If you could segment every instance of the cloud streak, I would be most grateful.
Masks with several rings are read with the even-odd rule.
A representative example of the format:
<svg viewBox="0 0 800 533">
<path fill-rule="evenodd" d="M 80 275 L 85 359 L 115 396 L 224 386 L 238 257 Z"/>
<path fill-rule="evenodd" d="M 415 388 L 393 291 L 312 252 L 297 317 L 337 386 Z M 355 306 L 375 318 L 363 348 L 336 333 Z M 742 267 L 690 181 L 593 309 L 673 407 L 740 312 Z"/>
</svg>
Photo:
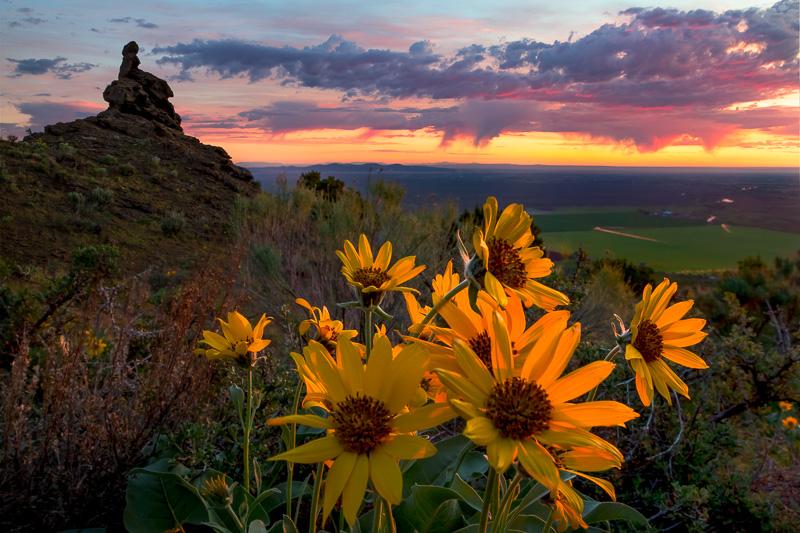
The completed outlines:
<svg viewBox="0 0 800 533">
<path fill-rule="evenodd" d="M 74 74 L 86 72 L 97 66 L 92 64 L 84 62 L 74 63 L 66 63 L 67 59 L 63 57 L 57 57 L 52 59 L 37 59 L 33 58 L 23 59 L 19 59 L 7 58 L 8 61 L 15 64 L 14 71 L 9 75 L 12 77 L 18 77 L 26 75 L 41 75 L 52 73 L 61 79 L 70 79 Z"/>
</svg>

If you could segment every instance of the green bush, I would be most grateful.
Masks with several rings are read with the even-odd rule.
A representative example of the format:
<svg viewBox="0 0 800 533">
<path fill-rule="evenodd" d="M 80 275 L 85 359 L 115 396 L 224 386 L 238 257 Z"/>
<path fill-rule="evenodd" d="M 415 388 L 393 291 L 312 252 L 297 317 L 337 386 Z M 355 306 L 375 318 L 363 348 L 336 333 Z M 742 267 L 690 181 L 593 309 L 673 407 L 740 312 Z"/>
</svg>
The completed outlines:
<svg viewBox="0 0 800 533">
<path fill-rule="evenodd" d="M 174 236 L 181 232 L 186 224 L 186 218 L 181 212 L 175 211 L 171 211 L 162 218 L 161 225 L 162 233 L 167 236 Z"/>
</svg>

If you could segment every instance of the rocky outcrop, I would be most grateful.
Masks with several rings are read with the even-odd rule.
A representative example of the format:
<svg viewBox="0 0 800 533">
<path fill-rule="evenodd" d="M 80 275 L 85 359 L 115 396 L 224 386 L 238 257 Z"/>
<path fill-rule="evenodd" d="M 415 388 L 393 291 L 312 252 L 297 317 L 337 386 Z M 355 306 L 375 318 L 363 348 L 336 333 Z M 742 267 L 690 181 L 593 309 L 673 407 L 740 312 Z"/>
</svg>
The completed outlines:
<svg viewBox="0 0 800 533">
<path fill-rule="evenodd" d="M 139 46 L 135 41 L 130 41 L 122 50 L 123 60 L 120 67 L 118 79 L 112 82 L 104 91 L 103 97 L 109 104 L 109 110 L 117 110 L 121 112 L 135 115 L 158 122 L 168 127 L 182 131 L 180 117 L 175 111 L 173 106 L 168 99 L 174 96 L 172 91 L 167 82 L 152 74 L 139 69 L 140 61 L 138 57 Z"/>
<path fill-rule="evenodd" d="M 247 194 L 259 189 L 249 171 L 234 164 L 224 148 L 203 144 L 197 139 L 183 133 L 180 117 L 168 99 L 175 95 L 166 81 L 140 69 L 139 46 L 134 40 L 124 46 L 118 78 L 106 87 L 102 97 L 109 103 L 109 108 L 93 117 L 46 126 L 44 132 L 31 135 L 26 140 L 38 139 L 48 144 L 67 143 L 90 158 L 110 155 L 144 171 L 154 157 L 165 165 L 181 169 L 180 175 L 193 177 L 200 184 L 205 178 L 224 183 L 228 189 Z"/>
</svg>

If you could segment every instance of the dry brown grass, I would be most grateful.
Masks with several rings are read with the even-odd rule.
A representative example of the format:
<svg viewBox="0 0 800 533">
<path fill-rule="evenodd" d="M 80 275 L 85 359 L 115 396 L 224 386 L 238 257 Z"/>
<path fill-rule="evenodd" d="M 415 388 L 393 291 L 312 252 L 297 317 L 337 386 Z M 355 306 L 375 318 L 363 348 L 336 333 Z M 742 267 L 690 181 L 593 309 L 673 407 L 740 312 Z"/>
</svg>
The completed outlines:
<svg viewBox="0 0 800 533">
<path fill-rule="evenodd" d="M 226 304 L 232 285 L 230 278 L 208 271 L 184 283 L 165 304 L 153 305 L 147 284 L 138 276 L 117 285 L 100 287 L 79 305 L 61 310 L 53 319 L 36 331 L 20 330 L 10 371 L 0 383 L 2 400 L 2 465 L 0 469 L 0 529 L 6 531 L 49 530 L 100 524 L 117 530 L 127 471 L 141 461 L 142 448 L 159 433 L 198 419 L 210 406 L 215 377 L 213 367 L 192 353 L 204 321 L 218 313 L 219 307 Z M 100 357 L 90 357 L 85 334 L 87 327 L 102 334 L 110 346 Z"/>
</svg>

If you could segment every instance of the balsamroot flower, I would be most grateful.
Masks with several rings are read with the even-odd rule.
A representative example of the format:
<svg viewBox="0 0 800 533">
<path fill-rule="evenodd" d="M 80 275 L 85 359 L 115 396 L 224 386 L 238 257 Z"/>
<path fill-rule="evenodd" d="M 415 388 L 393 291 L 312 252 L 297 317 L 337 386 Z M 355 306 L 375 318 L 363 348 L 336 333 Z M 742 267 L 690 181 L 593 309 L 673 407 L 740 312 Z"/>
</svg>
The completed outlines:
<svg viewBox="0 0 800 533">
<path fill-rule="evenodd" d="M 515 365 L 508 329 L 501 314 L 495 311 L 493 315 L 492 342 L 495 346 L 491 370 L 467 343 L 459 339 L 454 339 L 453 348 L 460 371 L 436 370 L 449 395 L 451 406 L 467 420 L 464 434 L 477 444 L 486 447 L 489 464 L 501 474 L 517 459 L 525 471 L 555 494 L 560 485 L 559 467 L 563 466 L 558 457 L 559 452 L 580 448 L 580 453 L 592 457 L 611 466 L 619 466 L 623 458 L 617 448 L 589 431 L 594 426 L 621 426 L 639 415 L 628 407 L 615 401 L 573 403 L 574 399 L 592 390 L 610 374 L 615 365 L 608 361 L 596 361 L 561 377 L 580 339 L 580 324 L 567 328 L 563 325 L 551 325 L 527 353 L 521 365 Z"/>
<path fill-rule="evenodd" d="M 357 336 L 357 331 L 353 330 L 345 330 L 342 321 L 331 319 L 330 313 L 325 305 L 321 308 L 312 306 L 308 301 L 303 298 L 298 298 L 294 301 L 309 312 L 310 318 L 302 321 L 299 325 L 299 333 L 306 336 L 312 327 L 314 327 L 317 340 L 330 349 L 334 349 L 339 335 L 344 334 L 351 338 Z"/>
<path fill-rule="evenodd" d="M 542 249 L 532 245 L 535 238 L 530 229 L 532 219 L 521 204 L 509 204 L 498 217 L 498 203 L 496 197 L 489 197 L 484 205 L 484 225 L 473 233 L 473 244 L 476 254 L 470 266 L 470 275 L 475 277 L 481 285 L 504 308 L 507 304 L 509 294 L 516 294 L 523 302 L 526 308 L 534 305 L 549 311 L 560 305 L 569 304 L 569 297 L 534 280 L 551 275 L 553 264 L 551 260 L 543 257 Z"/>
<path fill-rule="evenodd" d="M 265 327 L 273 320 L 262 315 L 255 327 L 239 312 L 235 311 L 227 313 L 228 322 L 218 318 L 223 335 L 207 330 L 203 330 L 203 338 L 200 342 L 208 348 L 195 350 L 198 354 L 203 355 L 209 359 L 230 359 L 244 366 L 254 366 L 256 359 L 255 354 L 267 347 L 272 341 L 262 338 Z"/>
<path fill-rule="evenodd" d="M 357 290 L 362 303 L 366 308 L 378 305 L 386 292 L 393 291 L 414 291 L 414 289 L 401 285 L 412 279 L 425 269 L 424 265 L 415 266 L 415 256 L 410 256 L 400 259 L 390 268 L 392 249 L 391 242 L 385 242 L 380 248 L 376 256 L 373 256 L 372 250 L 366 237 L 363 233 L 359 238 L 358 249 L 347 239 L 344 244 L 344 249 L 335 251 L 343 264 L 341 271 L 349 283 Z"/>
<path fill-rule="evenodd" d="M 666 359 L 689 368 L 701 369 L 709 367 L 701 358 L 685 348 L 701 342 L 708 335 L 701 329 L 707 324 L 705 320 L 697 318 L 682 319 L 693 305 L 693 300 L 682 301 L 667 307 L 678 286 L 665 278 L 654 291 L 650 283 L 644 288 L 642 301 L 637 305 L 630 327 L 630 343 L 625 346 L 625 357 L 629 362 L 636 376 L 636 388 L 643 405 L 648 406 L 652 402 L 654 388 L 671 404 L 670 389 L 674 390 L 689 399 L 688 386 L 681 380 L 664 360 Z"/>
<path fill-rule="evenodd" d="M 275 456 L 270 460 L 284 460 L 296 463 L 315 463 L 333 461 L 326 476 L 323 503 L 323 523 L 327 518 L 340 496 L 345 517 L 351 526 L 357 521 L 357 511 L 362 501 L 369 481 L 380 496 L 391 504 L 399 504 L 402 498 L 402 475 L 398 464 L 399 460 L 425 458 L 434 454 L 436 449 L 428 440 L 414 434 L 418 431 L 437 426 L 455 415 L 448 405 L 432 404 L 411 410 L 428 355 L 421 346 L 412 345 L 404 347 L 393 358 L 391 342 L 385 335 L 377 335 L 367 365 L 362 364 L 361 353 L 350 339 L 339 336 L 335 360 L 322 344 L 311 340 L 303 356 L 292 354 L 302 376 L 312 376 L 314 403 L 328 412 L 327 418 L 309 414 L 291 415 L 269 420 L 270 425 L 297 423 L 327 430 L 327 435 Z"/>
</svg>

